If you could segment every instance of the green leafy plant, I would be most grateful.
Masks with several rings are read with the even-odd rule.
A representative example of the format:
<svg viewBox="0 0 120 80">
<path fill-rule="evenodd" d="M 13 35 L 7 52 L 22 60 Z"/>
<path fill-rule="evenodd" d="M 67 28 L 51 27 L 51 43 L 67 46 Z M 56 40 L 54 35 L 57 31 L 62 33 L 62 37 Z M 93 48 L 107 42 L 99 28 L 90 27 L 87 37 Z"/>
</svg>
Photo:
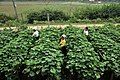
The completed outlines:
<svg viewBox="0 0 120 80">
<path fill-rule="evenodd" d="M 120 55 L 119 30 L 119 26 L 117 27 L 114 26 L 109 24 L 110 25 L 105 25 L 105 26 L 98 29 L 93 28 L 92 26 L 89 31 L 89 36 L 85 36 L 82 29 L 71 26 L 69 26 L 63 29 L 59 28 L 48 27 L 40 30 L 40 36 L 39 40 L 35 41 L 33 39 L 32 35 L 33 31 L 30 29 L 25 28 L 27 27 L 23 27 L 19 29 L 16 32 L 12 30 L 6 30 L 0 31 L 0 72 L 4 72 L 7 79 L 12 80 L 17 80 L 19 79 L 24 80 L 35 79 L 35 80 L 39 78 L 45 80 L 45 79 L 54 80 L 52 79 L 58 80 L 63 79 L 63 77 L 68 80 L 73 78 L 72 77 L 73 75 L 76 80 L 84 79 L 91 80 L 96 80 L 100 78 L 104 73 L 105 71 L 112 70 L 115 74 L 115 76 L 120 76 Z M 66 34 L 67 38 L 66 37 L 68 51 L 67 56 L 64 56 L 60 50 L 59 43 L 59 39 L 62 34 Z"/>
<path fill-rule="evenodd" d="M 35 21 L 33 20 L 42 21 L 47 21 L 47 16 L 49 13 L 49 20 L 52 21 L 60 20 L 61 21 L 67 21 L 69 18 L 69 16 L 68 16 L 64 13 L 61 11 L 53 10 L 55 11 L 48 10 L 44 10 L 40 12 L 34 12 L 27 15 L 28 23 L 32 23 Z"/>
<path fill-rule="evenodd" d="M 120 45 L 119 47 L 120 44 L 118 43 L 117 43 L 111 39 L 107 35 L 101 34 L 98 32 L 97 33 L 94 29 L 92 30 L 91 31 L 90 42 L 91 42 L 95 50 L 95 52 L 97 52 L 98 53 L 100 57 L 102 62 L 104 63 L 105 69 L 106 70 L 111 70 L 115 72 L 117 76 L 118 75 L 120 74 L 119 71 L 120 73 L 119 69 L 120 71 L 119 66 L 120 66 L 119 63 L 120 65 L 119 61 L 120 59 L 119 58 L 120 54 L 119 49 L 120 51 Z M 113 34 L 112 36 L 114 36 Z"/>
</svg>

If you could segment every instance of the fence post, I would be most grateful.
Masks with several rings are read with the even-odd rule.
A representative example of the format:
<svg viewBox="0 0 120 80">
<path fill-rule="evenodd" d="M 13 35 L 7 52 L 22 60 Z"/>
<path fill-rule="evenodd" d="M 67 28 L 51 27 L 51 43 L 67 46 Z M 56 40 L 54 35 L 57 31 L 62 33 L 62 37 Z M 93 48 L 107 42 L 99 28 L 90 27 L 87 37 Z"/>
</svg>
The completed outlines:
<svg viewBox="0 0 120 80">
<path fill-rule="evenodd" d="M 47 15 L 48 27 L 50 27 L 50 17 L 48 16 L 50 16 L 48 12 Z"/>
<path fill-rule="evenodd" d="M 12 0 L 14 9 L 15 15 L 15 17 L 18 21 L 18 17 L 16 5 L 14 1 L 15 0 Z"/>
<path fill-rule="evenodd" d="M 21 12 L 21 18 L 22 22 L 24 19 L 23 18 L 23 14 Z"/>
</svg>

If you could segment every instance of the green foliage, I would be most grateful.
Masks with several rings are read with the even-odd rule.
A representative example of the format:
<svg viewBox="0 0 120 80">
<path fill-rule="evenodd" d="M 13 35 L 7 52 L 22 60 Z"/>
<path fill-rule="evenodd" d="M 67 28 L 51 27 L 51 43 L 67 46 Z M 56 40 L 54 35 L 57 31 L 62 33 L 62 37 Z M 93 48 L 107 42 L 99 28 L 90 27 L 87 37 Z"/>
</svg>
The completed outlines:
<svg viewBox="0 0 120 80">
<path fill-rule="evenodd" d="M 73 75 L 73 71 L 76 70 L 80 78 L 81 77 L 85 79 L 96 79 L 100 78 L 100 76 L 104 70 L 103 64 L 98 60 L 100 60 L 98 54 L 95 52 L 93 47 L 92 47 L 91 43 L 88 42 L 86 38 L 82 33 L 82 32 L 83 31 L 78 28 L 74 28 L 71 26 L 66 28 L 65 28 L 64 32 L 68 37 L 68 47 L 69 45 L 68 59 L 67 66 L 66 66 L 71 72 Z"/>
<path fill-rule="evenodd" d="M 58 3 L 52 4 L 47 3 L 45 4 L 38 3 L 41 5 L 37 5 L 37 2 L 33 3 L 34 5 L 31 4 L 32 3 L 33 2 L 28 3 L 27 2 L 24 4 L 29 4 L 31 5 L 27 5 L 27 6 L 23 4 L 18 4 L 17 7 L 19 19 L 23 19 L 29 23 L 34 23 L 34 19 L 36 21 L 47 21 L 47 13 L 49 13 L 50 17 L 50 21 L 52 22 L 56 22 L 57 24 L 57 21 L 61 22 L 65 21 L 63 22 L 69 21 L 67 22 L 78 23 L 85 23 L 89 22 L 87 23 L 92 23 L 92 20 L 96 20 L 97 23 L 108 22 L 119 23 L 120 21 L 119 16 L 120 18 L 120 8 L 119 3 L 114 3 L 98 4 L 87 4 L 89 3 L 82 4 L 78 2 L 78 4 L 75 3 L 61 4 Z M 1 7 L 0 5 L 1 9 L 1 13 L 3 10 L 5 14 L 13 16 L 14 15 L 10 7 L 12 6 L 9 5 L 8 7 L 3 5 Z M 6 22 L 12 19 L 8 19 L 9 16 L 6 17 L 1 19 L 0 21 L 0 25 L 2 26 L 1 24 Z M 40 23 L 42 22 L 38 22 L 36 23 Z M 2 14 L 0 14 L 0 15 L 4 15 Z M 97 20 L 98 19 L 100 20 Z"/>
<path fill-rule="evenodd" d="M 6 74 L 8 78 L 9 74 L 10 76 L 14 76 L 12 75 L 19 67 L 19 65 L 23 64 L 25 59 L 27 58 L 28 53 L 29 49 L 32 45 L 31 46 L 32 42 L 32 39 L 27 39 L 29 38 L 33 38 L 30 36 L 31 32 L 30 30 L 23 30 L 25 31 L 18 32 L 18 37 L 15 38 L 10 41 L 7 45 L 2 48 L 1 54 L 0 54 L 2 59 L 0 59 L 1 61 L 0 60 L 1 64 L 0 62 L 1 66 L 0 65 L 1 69 L 2 70 L 7 72 Z"/>
<path fill-rule="evenodd" d="M 112 37 L 111 38 L 110 40 L 110 35 L 113 36 L 113 37 L 116 35 L 111 35 L 111 32 L 109 36 L 109 34 L 104 35 L 99 33 L 99 29 L 97 32 L 93 29 L 92 31 L 91 29 L 91 33 L 90 37 L 91 35 L 90 41 L 92 44 L 95 50 L 95 52 L 97 52 L 98 53 L 100 57 L 102 62 L 104 63 L 105 69 L 106 70 L 111 70 L 115 72 L 117 74 L 115 75 L 120 75 L 120 64 L 119 66 L 120 62 L 119 64 L 120 59 L 119 58 L 120 54 L 119 49 L 120 51 L 120 44 L 115 42 L 115 41 L 112 40 Z M 120 37 L 115 38 L 118 40 L 119 38 Z M 103 29 L 103 33 L 105 33 L 104 31 Z M 105 32 L 107 33 L 109 33 L 109 32 Z"/>
<path fill-rule="evenodd" d="M 9 20 L 13 20 L 13 18 L 4 14 L 0 13 L 0 23 L 4 23 L 8 21 Z"/>
<path fill-rule="evenodd" d="M 9 27 L 15 27 L 20 28 L 25 26 L 25 22 L 20 20 L 11 20 L 7 21 L 4 25 L 6 28 L 6 26 Z"/>
<path fill-rule="evenodd" d="M 74 13 L 75 17 L 77 17 L 79 19 L 87 19 L 85 18 L 90 19 L 95 19 L 99 18 L 103 19 L 107 19 L 116 17 L 120 17 L 119 13 L 120 15 L 120 5 L 118 4 L 108 4 L 108 5 L 94 6 L 90 7 L 92 6 L 89 6 L 82 10 L 80 9 L 79 11 L 79 9 Z"/>
<path fill-rule="evenodd" d="M 47 16 L 49 13 L 49 20 L 52 21 L 56 20 L 65 21 L 69 19 L 69 16 L 68 16 L 61 11 L 57 11 L 53 10 L 55 11 L 48 10 L 44 10 L 40 12 L 34 12 L 27 15 L 28 23 L 33 23 L 34 20 L 41 21 L 47 21 Z"/>
<path fill-rule="evenodd" d="M 120 28 L 109 24 L 110 25 L 105 25 L 105 26 L 98 29 L 90 28 L 90 34 L 89 36 L 85 36 L 80 28 L 77 28 L 70 26 L 63 29 L 52 28 L 50 27 L 43 29 L 40 30 L 40 39 L 34 42 L 33 39 L 32 35 L 33 31 L 25 28 L 23 29 L 19 29 L 19 31 L 15 32 L 11 30 L 5 30 L 1 31 L 0 36 L 0 71 L 6 72 L 5 73 L 6 77 L 13 80 L 17 80 L 21 77 L 18 75 L 25 75 L 28 77 L 34 77 L 37 75 L 41 76 L 40 75 L 44 76 L 49 75 L 45 78 L 48 79 L 48 76 L 53 78 L 56 79 L 61 79 L 61 72 L 65 72 L 65 70 L 61 69 L 64 67 L 63 66 L 69 70 L 70 71 L 69 73 L 70 75 L 74 75 L 74 71 L 78 74 L 77 79 L 83 78 L 82 79 L 96 80 L 100 78 L 103 73 L 107 70 L 112 70 L 118 77 L 120 74 L 120 51 L 119 32 Z M 64 56 L 61 52 L 59 46 L 59 39 L 62 34 L 66 34 L 67 36 L 66 41 L 67 39 L 67 47 L 69 51 L 68 50 L 67 56 Z"/>
<path fill-rule="evenodd" d="M 13 38 L 14 36 L 15 38 L 17 34 L 13 31 L 10 29 L 11 30 L 4 29 L 4 31 L 0 31 L 0 49 L 1 49 L 10 42 Z"/>
<path fill-rule="evenodd" d="M 116 23 L 120 23 L 120 17 L 118 17 L 114 18 L 114 19 Z"/>
<path fill-rule="evenodd" d="M 120 34 L 120 30 L 119 32 L 120 29 L 118 28 L 114 25 L 112 25 L 112 26 L 108 24 L 108 26 L 106 23 L 106 25 L 100 28 L 99 29 L 99 33 L 106 35 L 108 35 L 106 36 L 119 43 L 120 43 L 120 36 L 119 38 Z"/>
<path fill-rule="evenodd" d="M 82 6 L 82 8 L 79 7 L 74 9 L 74 12 L 69 12 L 65 14 L 66 13 L 61 11 L 63 10 L 54 10 L 50 9 L 46 10 L 45 9 L 40 12 L 33 12 L 29 14 L 28 14 L 27 18 L 29 23 L 34 23 L 34 20 L 41 21 L 47 21 L 47 13 L 49 13 L 50 17 L 50 21 L 54 21 L 58 20 L 63 21 L 67 21 L 75 23 L 75 22 L 88 23 L 86 22 L 92 23 L 91 19 L 92 20 L 96 20 L 97 23 L 104 21 L 115 23 L 115 22 L 119 22 L 120 12 L 120 5 L 118 4 L 105 4 L 101 5 L 96 6 L 98 5 L 96 5 Z M 69 15 L 71 13 L 74 15 Z"/>
<path fill-rule="evenodd" d="M 31 48 L 29 56 L 29 58 L 30 59 L 26 60 L 26 63 L 28 67 L 27 66 L 26 71 L 30 69 L 30 71 L 35 73 L 35 75 L 37 71 L 37 73 L 41 73 L 43 75 L 49 74 L 53 76 L 60 76 L 61 69 L 61 65 L 63 61 L 63 56 L 60 51 L 59 48 L 58 42 L 60 34 L 59 36 L 58 32 L 60 31 L 54 28 L 48 28 L 41 30 L 41 35 L 40 33 L 41 38 L 40 39 L 37 43 L 35 47 Z"/>
</svg>

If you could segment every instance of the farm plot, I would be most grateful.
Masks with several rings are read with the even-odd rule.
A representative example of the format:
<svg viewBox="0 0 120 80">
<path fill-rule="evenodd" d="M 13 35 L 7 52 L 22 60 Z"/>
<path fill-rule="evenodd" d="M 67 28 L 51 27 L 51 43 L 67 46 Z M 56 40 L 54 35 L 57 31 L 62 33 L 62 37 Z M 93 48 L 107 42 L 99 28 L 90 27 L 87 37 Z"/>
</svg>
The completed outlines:
<svg viewBox="0 0 120 80">
<path fill-rule="evenodd" d="M 87 38 L 82 32 L 82 29 L 75 27 L 70 26 L 63 28 L 65 29 L 51 27 L 45 28 L 40 30 L 40 38 L 35 43 L 34 41 L 32 36 L 31 36 L 33 31 L 30 29 L 21 29 L 17 32 L 15 32 L 11 30 L 5 30 L 1 31 L 0 38 L 1 41 L 0 46 L 0 74 L 4 73 L 4 76 L 0 77 L 1 78 L 6 78 L 10 80 L 19 80 L 17 79 L 24 80 L 30 80 L 28 79 L 37 80 L 47 80 L 45 79 L 52 80 L 59 80 L 65 78 L 63 79 L 70 80 L 83 80 L 81 79 L 90 80 L 96 80 L 100 79 L 103 75 L 108 75 L 104 73 L 106 72 L 104 71 L 112 71 L 109 78 L 104 78 L 109 80 L 111 77 L 111 80 L 119 80 L 120 72 L 120 49 L 119 34 L 120 36 L 119 30 L 118 32 L 120 26 L 116 27 L 112 25 L 107 25 L 103 27 L 98 29 L 94 29 L 92 26 L 90 29 L 90 34 Z M 67 45 L 68 51 L 67 56 L 65 56 L 61 53 L 59 45 L 59 39 L 62 34 L 66 34 L 67 36 Z"/>
</svg>

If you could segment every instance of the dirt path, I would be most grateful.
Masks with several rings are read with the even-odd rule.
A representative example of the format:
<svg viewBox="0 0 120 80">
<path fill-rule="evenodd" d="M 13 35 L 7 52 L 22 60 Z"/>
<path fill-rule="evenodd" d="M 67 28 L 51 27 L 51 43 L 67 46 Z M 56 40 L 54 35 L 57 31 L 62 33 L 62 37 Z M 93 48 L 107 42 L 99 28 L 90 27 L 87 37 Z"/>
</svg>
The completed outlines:
<svg viewBox="0 0 120 80">
<path fill-rule="evenodd" d="M 83 28 L 87 26 L 103 26 L 105 24 L 95 24 L 97 25 L 92 24 L 84 25 L 86 24 L 82 25 L 76 24 L 77 25 L 73 24 L 72 26 L 76 27 Z M 36 29 L 47 28 L 49 26 L 47 25 L 40 25 L 42 26 L 39 25 L 37 26 L 29 26 L 28 28 Z M 70 25 L 50 25 L 50 27 L 63 28 L 64 28 Z"/>
<path fill-rule="evenodd" d="M 105 24 L 81 24 L 83 25 L 77 24 L 72 24 L 72 26 L 76 27 L 83 28 L 87 26 L 91 27 L 94 26 L 103 26 Z M 28 28 L 32 29 L 36 29 L 47 28 L 49 26 L 47 25 L 37 25 L 33 26 L 28 26 Z M 64 28 L 68 26 L 70 25 L 50 25 L 49 27 Z M 0 27 L 0 30 L 3 30 L 4 28 L 8 29 L 12 28 L 10 29 L 16 29 L 16 27 L 9 27 L 11 28 L 7 27 Z M 114 24 L 116 25 L 120 25 L 120 24 Z"/>
</svg>

